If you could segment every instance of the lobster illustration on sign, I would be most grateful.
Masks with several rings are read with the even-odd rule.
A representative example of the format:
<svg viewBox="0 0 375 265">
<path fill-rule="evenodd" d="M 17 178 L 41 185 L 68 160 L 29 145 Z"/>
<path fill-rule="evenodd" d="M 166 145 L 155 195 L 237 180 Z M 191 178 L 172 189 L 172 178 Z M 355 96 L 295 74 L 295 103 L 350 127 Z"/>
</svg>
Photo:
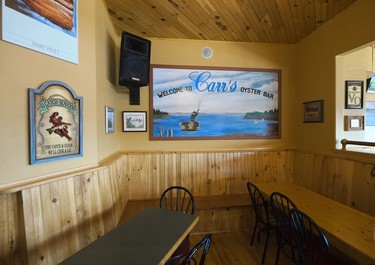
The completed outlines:
<svg viewBox="0 0 375 265">
<path fill-rule="evenodd" d="M 63 117 L 61 116 L 59 116 L 59 112 L 53 112 L 51 116 L 49 118 L 49 122 L 53 124 L 52 125 L 50 128 L 46 129 L 49 133 L 50 135 L 53 133 L 55 133 L 61 136 L 62 137 L 66 137 L 70 142 L 72 139 L 69 135 L 68 126 L 72 124 L 63 122 Z"/>
</svg>

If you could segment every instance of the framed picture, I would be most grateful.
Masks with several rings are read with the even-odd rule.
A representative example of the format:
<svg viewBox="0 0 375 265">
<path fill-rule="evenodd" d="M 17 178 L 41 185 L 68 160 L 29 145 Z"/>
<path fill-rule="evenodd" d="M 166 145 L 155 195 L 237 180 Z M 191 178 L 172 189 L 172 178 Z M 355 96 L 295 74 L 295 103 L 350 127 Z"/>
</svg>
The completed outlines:
<svg viewBox="0 0 375 265">
<path fill-rule="evenodd" d="M 3 0 L 2 3 L 2 36 L 3 40 L 38 52 L 77 64 L 79 60 L 78 39 L 78 0 L 70 1 L 47 1 Z"/>
<path fill-rule="evenodd" d="M 114 109 L 110 107 L 106 106 L 105 107 L 105 134 L 112 133 L 115 131 L 115 116 Z"/>
<path fill-rule="evenodd" d="M 344 130 L 347 131 L 364 130 L 364 116 L 344 116 Z"/>
<path fill-rule="evenodd" d="M 145 112 L 138 112 L 132 111 L 128 112 L 124 111 L 123 113 L 122 111 L 123 123 L 123 131 L 126 132 L 142 132 L 147 131 L 147 113 Z"/>
<path fill-rule="evenodd" d="M 348 109 L 362 109 L 363 107 L 363 81 L 359 81 L 358 80 L 354 81 L 345 81 L 345 108 Z"/>
<path fill-rule="evenodd" d="M 303 122 L 306 123 L 319 122 L 323 122 L 324 120 L 324 101 L 322 100 L 318 100 L 316 101 L 304 102 L 303 105 Z"/>
<path fill-rule="evenodd" d="M 150 117 L 149 121 L 150 131 L 150 140 L 220 140 L 255 139 L 276 139 L 281 137 L 281 124 L 280 120 L 281 106 L 281 70 L 273 69 L 255 69 L 220 67 L 205 67 L 158 65 L 151 65 L 150 78 Z"/>
<path fill-rule="evenodd" d="M 30 148 L 30 164 L 34 164 L 38 163 L 82 156 L 83 152 L 82 130 L 83 126 L 82 121 L 83 105 L 83 101 L 82 97 L 77 96 L 73 89 L 65 83 L 58 81 L 47 81 L 38 89 L 29 88 L 29 100 Z"/>
</svg>

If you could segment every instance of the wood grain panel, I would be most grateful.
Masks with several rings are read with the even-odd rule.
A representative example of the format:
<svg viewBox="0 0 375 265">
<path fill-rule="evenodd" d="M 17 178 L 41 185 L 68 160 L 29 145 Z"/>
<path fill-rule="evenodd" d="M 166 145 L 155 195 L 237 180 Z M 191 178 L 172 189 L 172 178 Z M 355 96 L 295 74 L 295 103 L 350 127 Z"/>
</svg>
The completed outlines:
<svg viewBox="0 0 375 265">
<path fill-rule="evenodd" d="M 114 174 L 113 168 L 119 165 L 115 163 L 106 169 L 101 169 L 97 171 L 79 175 L 71 178 L 50 183 L 28 189 L 22 191 L 22 195 L 24 200 L 23 206 L 25 222 L 26 238 L 29 264 L 57 264 L 96 239 L 100 237 L 114 228 L 125 204 L 124 194 L 124 190 L 119 190 L 118 187 L 123 187 L 124 177 L 117 175 L 123 173 L 122 166 L 118 168 L 113 176 L 108 175 L 110 170 Z"/>
<path fill-rule="evenodd" d="M 60 176 L 55 180 L 42 180 L 42 184 L 27 188 L 17 187 L 20 192 L 0 195 L 0 232 L 2 236 L 0 251 L 0 264 L 28 264 L 21 257 L 28 258 L 29 264 L 56 264 L 115 227 L 128 199 L 137 199 L 158 198 L 164 189 L 172 185 L 181 185 L 191 189 L 196 196 L 202 196 L 230 194 L 247 194 L 245 183 L 249 180 L 256 182 L 277 181 L 292 181 L 311 190 L 375 216 L 375 177 L 371 176 L 375 163 L 370 160 L 354 159 L 333 153 L 324 154 L 302 151 L 269 150 L 259 151 L 232 151 L 211 152 L 156 152 L 122 153 L 104 163 L 96 170 L 91 169 L 75 175 L 70 173 L 66 177 Z M 245 229 L 253 217 L 246 207 L 202 211 L 200 221 L 196 231 L 202 231 L 210 229 L 221 231 L 234 228 Z"/>
<path fill-rule="evenodd" d="M 299 151 L 294 152 L 295 157 L 294 166 L 294 182 L 315 192 L 366 213 L 375 216 L 375 176 L 370 176 L 375 167 L 375 163 L 343 158 L 326 154 L 321 154 Z"/>
<path fill-rule="evenodd" d="M 153 0 L 103 0 L 107 7 L 111 20 L 119 35 L 123 30 L 147 38 L 198 39 L 203 40 L 274 43 L 295 44 L 354 3 L 357 0 L 313 0 L 309 1 L 303 0 L 255 0 L 251 1 L 235 0 L 192 0 L 188 1 L 178 0 L 161 1 Z"/>
<path fill-rule="evenodd" d="M 22 207 L 22 198 L 16 193 L 0 195 L 0 233 L 1 237 L 0 244 L 0 264 L 8 265 L 19 264 L 26 264 L 26 249 L 24 237 L 24 227 Z"/>
</svg>

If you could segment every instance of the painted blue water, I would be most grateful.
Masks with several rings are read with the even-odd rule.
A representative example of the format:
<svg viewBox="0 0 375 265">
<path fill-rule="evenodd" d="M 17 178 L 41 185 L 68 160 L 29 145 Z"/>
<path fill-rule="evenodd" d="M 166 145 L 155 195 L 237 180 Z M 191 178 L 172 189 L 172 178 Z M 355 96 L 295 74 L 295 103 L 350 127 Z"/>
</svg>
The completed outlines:
<svg viewBox="0 0 375 265">
<path fill-rule="evenodd" d="M 375 126 L 375 114 L 369 115 L 366 114 L 366 116 L 365 120 L 366 126 Z"/>
<path fill-rule="evenodd" d="M 164 132 L 171 130 L 173 131 L 173 137 L 206 137 L 239 135 L 244 136 L 267 136 L 268 124 L 275 123 L 275 121 L 255 120 L 243 119 L 244 114 L 199 114 L 197 121 L 200 123 L 200 129 L 197 131 L 182 131 L 179 126 L 180 122 L 190 121 L 190 114 L 171 114 L 169 117 L 160 119 L 155 119 L 153 126 L 153 137 L 160 137 L 160 132 L 162 127 Z"/>
</svg>

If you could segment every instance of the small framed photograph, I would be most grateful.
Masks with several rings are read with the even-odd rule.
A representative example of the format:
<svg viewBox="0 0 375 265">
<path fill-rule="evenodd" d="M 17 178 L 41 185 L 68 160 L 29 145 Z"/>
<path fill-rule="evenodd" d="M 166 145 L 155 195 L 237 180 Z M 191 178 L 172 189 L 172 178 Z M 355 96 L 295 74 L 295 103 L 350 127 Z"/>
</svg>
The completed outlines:
<svg viewBox="0 0 375 265">
<path fill-rule="evenodd" d="M 123 123 L 123 132 L 143 132 L 147 131 L 147 113 L 145 112 L 138 112 L 132 111 L 128 112 L 124 111 L 123 113 L 122 111 Z"/>
<path fill-rule="evenodd" d="M 303 122 L 306 123 L 319 122 L 323 122 L 324 118 L 324 101 L 322 100 L 318 100 L 316 101 L 304 102 L 303 105 Z"/>
<path fill-rule="evenodd" d="M 363 107 L 363 81 L 357 80 L 355 81 L 345 81 L 345 108 L 348 109 L 362 109 Z"/>
<path fill-rule="evenodd" d="M 105 134 L 112 133 L 115 131 L 115 116 L 114 109 L 110 107 L 106 106 L 105 107 Z"/>
<path fill-rule="evenodd" d="M 364 116 L 344 116 L 344 130 L 347 131 L 364 130 Z"/>
</svg>

